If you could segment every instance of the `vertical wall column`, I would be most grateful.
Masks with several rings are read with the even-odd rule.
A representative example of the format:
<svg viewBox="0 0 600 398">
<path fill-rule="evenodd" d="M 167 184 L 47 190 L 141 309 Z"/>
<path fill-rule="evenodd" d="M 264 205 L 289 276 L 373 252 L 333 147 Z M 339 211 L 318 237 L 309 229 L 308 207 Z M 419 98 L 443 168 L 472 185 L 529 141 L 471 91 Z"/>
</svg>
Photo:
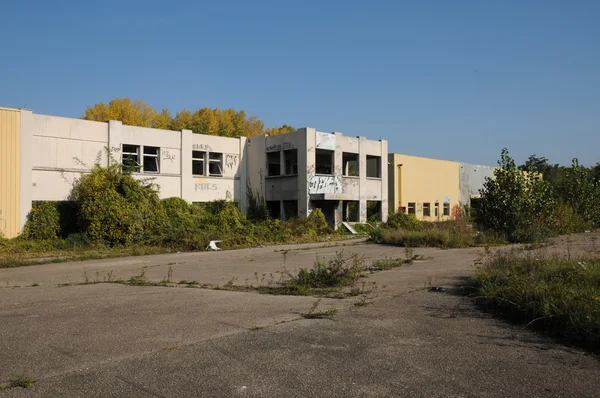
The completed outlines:
<svg viewBox="0 0 600 398">
<path fill-rule="evenodd" d="M 107 159 L 107 165 L 111 163 L 111 158 L 118 162 L 121 162 L 122 138 L 122 121 L 117 121 L 112 120 L 108 122 L 108 143 L 109 155 Z"/>
<path fill-rule="evenodd" d="M 316 130 L 312 128 L 303 128 L 298 130 L 298 213 L 299 217 L 307 217 L 310 213 L 311 209 L 310 207 L 309 186 L 310 180 L 315 176 L 316 146 Z"/>
<path fill-rule="evenodd" d="M 181 186 L 180 197 L 188 202 L 191 202 L 193 197 L 193 188 L 194 186 L 192 164 L 192 154 L 193 150 L 192 137 L 193 131 L 183 129 L 180 134 L 181 142 L 180 162 L 181 177 L 180 182 Z"/>
<path fill-rule="evenodd" d="M 33 137 L 32 133 L 33 115 L 31 110 L 21 110 L 20 115 L 20 230 L 22 231 L 27 219 L 27 217 L 32 207 L 32 179 L 33 157 L 32 149 L 33 145 Z"/>
<path fill-rule="evenodd" d="M 367 137 L 360 136 L 359 139 L 359 220 L 362 224 L 367 222 L 367 194 L 368 196 L 367 187 L 367 177 L 366 179 L 367 171 L 367 157 L 365 149 L 366 147 L 365 142 Z"/>
<path fill-rule="evenodd" d="M 339 185 L 342 186 L 343 166 L 343 154 L 340 143 L 342 139 L 342 134 L 338 132 L 334 132 L 335 137 L 336 145 L 334 156 L 334 173 L 335 179 L 339 181 Z M 335 205 L 334 212 L 334 224 L 336 229 L 340 226 L 343 221 L 343 200 L 338 200 Z M 344 192 L 339 192 L 337 193 L 341 194 Z"/>
<path fill-rule="evenodd" d="M 387 140 L 381 140 L 381 179 L 382 177 L 381 184 L 381 199 L 382 197 L 381 205 L 381 222 L 387 222 L 388 216 L 388 208 L 389 204 L 388 195 L 388 188 L 389 190 L 388 179 L 389 176 L 388 171 L 388 155 L 387 157 L 388 149 L 388 144 Z"/>
<path fill-rule="evenodd" d="M 247 189 L 248 185 L 248 171 L 246 163 L 247 141 L 247 137 L 240 137 L 240 143 L 239 153 L 240 153 L 238 173 L 239 173 L 239 184 L 240 190 L 238 195 L 239 199 L 239 208 L 242 213 L 246 214 L 248 205 Z M 235 191 L 234 193 L 234 199 L 236 196 Z M 182 180 L 183 182 L 183 175 Z"/>
</svg>

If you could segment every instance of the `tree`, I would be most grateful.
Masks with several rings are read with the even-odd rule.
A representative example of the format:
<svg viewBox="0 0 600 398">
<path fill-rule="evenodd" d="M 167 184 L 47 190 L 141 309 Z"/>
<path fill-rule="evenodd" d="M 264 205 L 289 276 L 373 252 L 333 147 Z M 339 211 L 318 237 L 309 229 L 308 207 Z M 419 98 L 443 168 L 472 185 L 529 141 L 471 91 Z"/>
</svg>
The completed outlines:
<svg viewBox="0 0 600 398">
<path fill-rule="evenodd" d="M 153 125 L 154 128 L 163 129 L 170 129 L 173 122 L 173 119 L 170 113 L 167 109 L 163 109 L 161 113 L 156 115 L 154 120 Z"/>
<path fill-rule="evenodd" d="M 190 129 L 192 125 L 192 115 L 190 111 L 185 109 L 176 114 L 175 118 L 173 120 L 171 126 L 171 130 L 179 131 L 185 129 Z"/>
<path fill-rule="evenodd" d="M 285 134 L 297 131 L 295 130 L 297 129 L 293 127 L 286 124 L 285 124 L 280 127 L 278 126 L 268 129 L 265 130 L 265 134 L 269 135 L 270 136 L 284 134 Z"/>
<path fill-rule="evenodd" d="M 118 98 L 111 100 L 109 104 L 99 103 L 86 109 L 83 118 L 87 120 L 106 122 L 113 120 L 119 120 L 128 125 L 144 127 L 155 127 L 155 124 L 157 112 L 150 106 L 139 100 L 132 101 L 128 98 Z"/>
<path fill-rule="evenodd" d="M 571 207 L 575 213 L 588 223 L 595 226 L 600 226 L 600 184 L 596 181 L 592 170 L 579 165 L 578 159 L 574 158 L 572 162 L 572 167 L 567 169 L 564 181 L 556 188 L 561 201 Z"/>
<path fill-rule="evenodd" d="M 551 231 L 550 221 L 554 210 L 554 201 L 549 183 L 532 173 L 525 173 L 518 170 L 513 159 L 509 155 L 508 150 L 504 148 L 501 154 L 501 159 L 498 163 L 500 167 L 495 170 L 493 179 L 487 179 L 480 192 L 481 196 L 478 202 L 478 210 L 474 215 L 475 222 L 482 229 L 504 234 L 510 242 L 520 242 L 535 241 L 550 235 Z"/>
</svg>

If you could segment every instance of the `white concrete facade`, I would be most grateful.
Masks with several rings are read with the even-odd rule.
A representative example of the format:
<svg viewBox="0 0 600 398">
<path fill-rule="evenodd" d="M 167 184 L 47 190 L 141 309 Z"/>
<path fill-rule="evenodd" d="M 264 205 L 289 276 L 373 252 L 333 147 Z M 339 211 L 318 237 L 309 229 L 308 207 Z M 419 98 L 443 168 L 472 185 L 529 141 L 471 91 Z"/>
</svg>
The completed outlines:
<svg viewBox="0 0 600 398">
<path fill-rule="evenodd" d="M 331 226 L 338 227 L 342 221 L 367 222 L 367 208 L 376 209 L 380 220 L 386 221 L 388 212 L 387 153 L 388 145 L 386 140 L 373 141 L 362 137 L 352 137 L 344 136 L 340 133 L 321 133 L 312 128 L 303 128 L 291 133 L 268 137 L 250 137 L 249 141 L 253 159 L 261 156 L 261 160 L 248 169 L 251 186 L 260 188 L 271 211 L 284 219 L 297 216 L 305 217 L 315 208 L 321 208 Z"/>
<path fill-rule="evenodd" d="M 234 138 L 194 134 L 190 130 L 172 131 L 123 125 L 120 121 L 100 122 L 36 114 L 30 111 L 21 110 L 20 204 L 20 219 L 23 226 L 33 201 L 68 201 L 73 185 L 82 173 L 86 173 L 96 164 L 107 166 L 112 159 L 133 168 L 133 177 L 150 180 L 158 185 L 160 198 L 179 197 L 191 203 L 219 200 L 237 201 L 242 212 L 247 210 L 247 192 L 249 188 L 264 197 L 274 214 L 280 218 L 305 217 L 316 207 L 322 208 L 330 224 L 337 227 L 344 220 L 366 222 L 368 203 L 374 204 L 383 220 L 387 220 L 387 140 L 370 141 L 363 137 L 347 137 L 339 133 L 321 133 L 312 128 L 302 128 L 293 133 L 270 137 L 264 136 Z M 350 215 L 349 207 L 357 209 Z"/>
</svg>

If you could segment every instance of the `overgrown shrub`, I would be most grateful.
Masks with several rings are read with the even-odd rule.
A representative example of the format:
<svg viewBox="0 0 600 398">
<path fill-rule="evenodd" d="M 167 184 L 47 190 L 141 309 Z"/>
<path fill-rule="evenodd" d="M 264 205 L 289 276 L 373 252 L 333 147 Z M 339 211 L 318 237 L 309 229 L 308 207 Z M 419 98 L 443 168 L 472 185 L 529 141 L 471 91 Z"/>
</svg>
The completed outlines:
<svg viewBox="0 0 600 398">
<path fill-rule="evenodd" d="M 385 227 L 395 229 L 419 230 L 423 229 L 423 223 L 417 219 L 414 214 L 406 214 L 402 212 L 398 212 L 389 215 L 388 220 L 385 224 Z"/>
<path fill-rule="evenodd" d="M 166 213 L 159 199 L 156 186 L 146 181 L 138 181 L 132 175 L 123 172 L 118 164 L 114 163 L 106 167 L 95 166 L 89 174 L 83 174 L 72 190 L 72 198 L 79 208 L 79 223 L 81 232 L 85 232 L 92 241 L 105 243 L 112 246 L 146 242 L 157 237 L 162 231 L 166 224 Z"/>
<path fill-rule="evenodd" d="M 294 279 L 287 284 L 299 285 L 306 288 L 322 288 L 338 286 L 345 286 L 359 278 L 364 268 L 363 260 L 360 256 L 355 255 L 348 259 L 345 259 L 342 252 L 336 252 L 335 257 L 326 262 L 317 260 L 314 264 L 313 268 L 309 269 L 302 268 Z"/>
<path fill-rule="evenodd" d="M 31 210 L 27 217 L 27 219 L 22 236 L 26 239 L 35 240 L 54 240 L 59 238 L 61 232 L 60 217 L 57 202 L 43 201 L 38 202 L 33 202 Z"/>
<path fill-rule="evenodd" d="M 315 208 L 309 215 L 306 219 L 306 233 L 310 235 L 321 236 L 330 233 L 331 229 L 327 223 L 325 216 L 320 208 Z"/>
<path fill-rule="evenodd" d="M 507 150 L 503 149 L 499 163 L 499 168 L 494 171 L 495 178 L 486 181 L 481 192 L 481 197 L 478 202 L 478 208 L 474 215 L 474 219 L 479 228 L 504 234 L 510 242 L 528 242 L 542 240 L 552 234 L 552 227 L 550 222 L 554 206 L 549 184 L 536 175 L 528 174 L 518 170 L 513 160 L 509 155 Z"/>
<path fill-rule="evenodd" d="M 600 349 L 600 259 L 594 258 L 571 260 L 565 258 L 551 257 L 545 258 L 539 255 L 519 256 L 515 252 L 509 253 L 504 252 L 495 255 L 478 268 L 472 279 L 477 291 L 478 302 L 487 306 L 514 320 L 526 323 L 533 328 L 542 330 L 553 335 L 565 338 L 569 341 L 596 350 Z"/>
</svg>

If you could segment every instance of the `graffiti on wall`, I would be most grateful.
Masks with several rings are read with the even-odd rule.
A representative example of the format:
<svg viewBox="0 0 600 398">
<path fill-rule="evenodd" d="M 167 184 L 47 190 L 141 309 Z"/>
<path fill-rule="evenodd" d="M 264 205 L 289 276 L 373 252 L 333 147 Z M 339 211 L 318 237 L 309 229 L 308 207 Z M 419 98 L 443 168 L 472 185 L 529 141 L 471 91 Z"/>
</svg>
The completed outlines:
<svg viewBox="0 0 600 398">
<path fill-rule="evenodd" d="M 316 148 L 321 149 L 331 150 L 335 151 L 336 149 L 336 138 L 334 134 L 320 132 L 316 132 Z"/>
<path fill-rule="evenodd" d="M 315 176 L 310 179 L 309 188 L 309 194 L 335 193 L 342 193 L 342 185 L 341 178 L 336 175 L 334 176 Z"/>
<path fill-rule="evenodd" d="M 217 184 L 216 183 L 212 183 L 207 180 L 203 178 L 197 178 L 199 179 L 195 179 L 194 188 L 195 192 L 208 191 L 217 190 L 218 188 Z"/>
<path fill-rule="evenodd" d="M 228 169 L 233 169 L 238 163 L 238 155 L 228 154 L 225 157 L 225 164 Z"/>
<path fill-rule="evenodd" d="M 293 149 L 295 148 L 293 144 L 290 142 L 285 141 L 281 144 L 273 144 L 266 147 L 266 152 L 277 152 L 277 151 Z"/>
<path fill-rule="evenodd" d="M 175 154 L 169 154 L 171 153 L 167 150 L 163 150 L 165 149 L 161 150 L 162 159 L 163 161 L 167 160 L 171 161 L 171 164 L 175 159 Z"/>
<path fill-rule="evenodd" d="M 212 148 L 210 145 L 204 144 L 193 144 L 192 149 L 195 150 L 212 152 Z"/>
</svg>

